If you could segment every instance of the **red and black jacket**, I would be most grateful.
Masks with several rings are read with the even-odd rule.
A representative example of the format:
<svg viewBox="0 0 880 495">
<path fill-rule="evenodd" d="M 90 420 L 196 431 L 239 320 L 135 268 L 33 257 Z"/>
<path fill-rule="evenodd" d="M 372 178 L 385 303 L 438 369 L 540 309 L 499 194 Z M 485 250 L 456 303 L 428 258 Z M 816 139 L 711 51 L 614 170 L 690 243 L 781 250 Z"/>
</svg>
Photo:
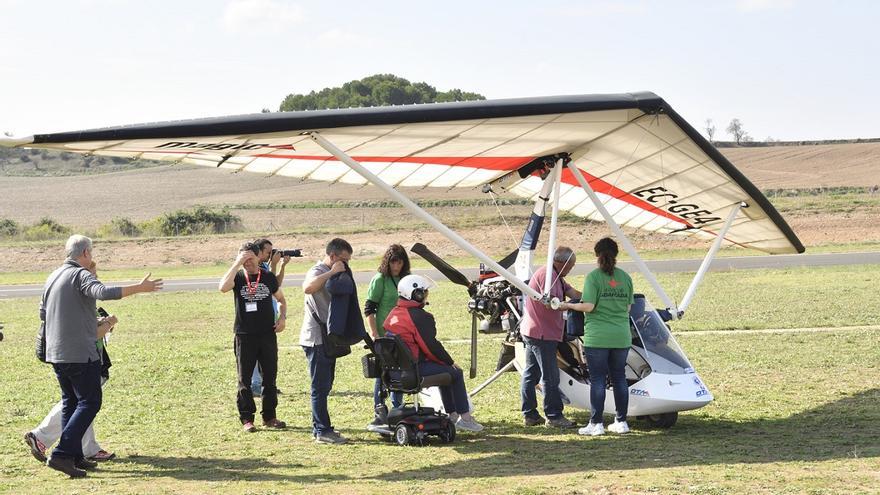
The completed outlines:
<svg viewBox="0 0 880 495">
<path fill-rule="evenodd" d="M 452 365 L 454 361 L 442 345 L 436 338 L 436 324 L 433 315 L 424 310 L 424 304 L 400 298 L 385 320 L 383 326 L 386 331 L 398 336 L 409 349 L 415 361 L 431 361 L 439 364 Z"/>
</svg>

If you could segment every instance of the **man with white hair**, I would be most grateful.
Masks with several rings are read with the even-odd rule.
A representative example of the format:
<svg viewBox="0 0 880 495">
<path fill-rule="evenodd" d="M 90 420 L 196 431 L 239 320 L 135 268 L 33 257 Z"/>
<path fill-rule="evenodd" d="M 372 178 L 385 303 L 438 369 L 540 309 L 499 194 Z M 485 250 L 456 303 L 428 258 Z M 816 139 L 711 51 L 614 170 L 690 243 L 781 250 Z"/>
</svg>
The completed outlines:
<svg viewBox="0 0 880 495">
<path fill-rule="evenodd" d="M 556 357 L 558 344 L 562 341 L 565 323 L 561 312 L 551 309 L 540 302 L 525 297 L 523 317 L 520 327 L 520 332 L 524 345 L 526 356 L 521 385 L 522 412 L 525 426 L 545 425 L 560 428 L 570 428 L 576 425 L 563 415 L 563 405 L 559 389 L 559 370 Z M 551 277 L 550 297 L 579 299 L 582 294 L 565 282 L 564 278 L 575 265 L 576 256 L 570 247 L 560 246 L 555 250 L 551 273 L 547 274 L 545 266 L 538 268 L 533 274 L 529 282 L 530 287 L 540 292 L 544 290 L 546 277 Z M 541 417 L 537 409 L 536 386 L 540 381 L 544 397 L 543 406 L 546 418 Z"/>
<path fill-rule="evenodd" d="M 98 328 L 96 300 L 120 299 L 136 293 L 157 291 L 162 288 L 162 279 L 151 280 L 149 273 L 137 284 L 118 287 L 108 287 L 101 283 L 89 269 L 93 265 L 92 240 L 82 235 L 72 235 L 66 242 L 66 261 L 47 278 L 40 306 L 40 317 L 45 326 L 46 362 L 52 364 L 61 389 L 62 401 L 62 432 L 60 440 L 47 461 L 48 467 L 62 472 L 73 478 L 86 477 L 86 469 L 95 469 L 97 464 L 84 458 L 82 450 L 82 437 L 100 409 L 102 400 L 101 379 L 101 355 L 97 350 Z"/>
</svg>

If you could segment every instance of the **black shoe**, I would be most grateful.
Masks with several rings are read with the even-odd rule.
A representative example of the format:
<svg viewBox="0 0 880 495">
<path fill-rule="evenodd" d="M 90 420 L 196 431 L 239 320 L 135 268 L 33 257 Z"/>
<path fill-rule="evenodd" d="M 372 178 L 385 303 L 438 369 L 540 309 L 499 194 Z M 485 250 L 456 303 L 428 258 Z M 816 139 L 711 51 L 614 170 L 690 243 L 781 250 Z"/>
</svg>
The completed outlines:
<svg viewBox="0 0 880 495">
<path fill-rule="evenodd" d="M 98 465 L 98 462 L 88 460 L 84 458 L 80 458 L 75 461 L 75 466 L 76 468 L 89 471 L 97 469 Z"/>
<path fill-rule="evenodd" d="M 565 417 L 561 415 L 554 418 L 548 418 L 546 422 L 546 426 L 550 427 L 563 428 L 561 429 L 569 428 L 573 428 L 578 426 L 573 422 Z"/>
<path fill-rule="evenodd" d="M 372 422 L 368 424 L 366 430 L 373 432 L 381 431 L 383 432 L 389 429 L 388 428 L 387 421 L 383 421 L 380 417 L 376 417 Z"/>
<path fill-rule="evenodd" d="M 47 460 L 47 466 L 55 470 L 62 472 L 72 478 L 82 478 L 87 476 L 86 471 L 77 468 L 73 458 L 58 457 L 52 456 Z"/>
<path fill-rule="evenodd" d="M 536 426 L 545 424 L 545 420 L 542 416 L 539 415 L 535 416 L 524 416 L 524 426 Z"/>
</svg>

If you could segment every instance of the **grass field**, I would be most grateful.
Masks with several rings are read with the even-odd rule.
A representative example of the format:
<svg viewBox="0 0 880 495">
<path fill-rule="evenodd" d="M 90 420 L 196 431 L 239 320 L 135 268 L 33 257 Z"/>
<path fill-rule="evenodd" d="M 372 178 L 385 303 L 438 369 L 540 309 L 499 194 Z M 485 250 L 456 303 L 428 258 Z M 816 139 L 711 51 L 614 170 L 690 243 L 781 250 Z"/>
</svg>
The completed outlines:
<svg viewBox="0 0 880 495">
<path fill-rule="evenodd" d="M 288 289 L 291 326 L 281 335 L 279 416 L 293 426 L 286 431 L 245 434 L 238 427 L 234 401 L 235 373 L 231 344 L 231 301 L 227 294 L 196 292 L 144 295 L 103 305 L 121 318 L 110 348 L 115 363 L 97 424 L 99 441 L 121 456 L 86 480 L 70 481 L 40 465 L 28 454 L 20 436 L 39 422 L 59 395 L 49 368 L 37 362 L 32 353 L 37 299 L 0 300 L 6 338 L 0 345 L 0 493 L 208 493 L 212 494 L 337 493 L 694 493 L 877 493 L 880 488 L 880 339 L 880 294 L 876 289 L 880 265 L 771 271 L 746 271 L 709 274 L 686 319 L 673 327 L 696 369 L 717 399 L 709 407 L 682 414 L 676 427 L 664 431 L 650 430 L 636 420 L 633 435 L 590 438 L 520 425 L 517 375 L 510 372 L 474 399 L 477 417 L 488 427 L 482 434 L 461 434 L 454 444 L 409 449 L 387 444 L 362 429 L 371 418 L 371 383 L 360 375 L 359 351 L 340 360 L 330 408 L 335 425 L 354 442 L 337 448 L 311 442 L 305 359 L 297 344 L 302 292 Z M 461 288 L 443 282 L 430 298 L 443 340 L 462 340 L 469 332 Z M 497 336 L 481 336 L 479 377 L 468 384 L 472 388 L 491 374 L 498 348 Z M 691 330 L 802 328 L 829 327 L 816 332 L 702 333 Z M 660 281 L 675 295 L 683 292 L 688 275 L 666 275 Z M 468 345 L 449 342 L 446 346 L 461 363 L 467 362 Z M 586 411 L 567 411 L 581 425 L 588 419 Z"/>
<path fill-rule="evenodd" d="M 154 276 L 169 279 L 212 277 L 220 277 L 228 267 L 228 263 L 219 261 L 210 264 L 194 265 L 165 265 L 161 267 L 141 267 L 131 268 L 101 269 L 102 280 L 113 281 L 138 280 L 150 271 Z M 639 256 L 646 260 L 701 259 L 707 252 L 703 247 L 692 249 L 648 249 L 639 251 Z M 857 243 L 831 244 L 809 247 L 807 254 L 870 252 L 880 251 L 880 242 L 867 241 Z M 43 271 L 0 271 L 0 285 L 25 284 L 42 284 L 52 270 Z M 350 264 L 351 268 L 356 271 L 373 271 L 380 265 L 381 253 L 376 256 L 364 256 L 353 259 Z M 759 251 L 736 248 L 720 249 L 716 256 L 720 258 L 725 257 L 760 256 L 765 254 Z M 315 263 L 313 259 L 304 257 L 300 259 L 292 259 L 286 269 L 286 273 L 303 273 Z M 477 268 L 478 263 L 472 256 L 448 256 L 443 258 L 453 266 Z M 59 241 L 44 241 L 37 243 L 29 243 L 20 249 L 26 250 L 46 250 L 58 248 Z M 411 255 L 411 269 L 429 269 L 433 268 L 428 262 L 416 255 Z M 546 258 L 537 252 L 533 264 L 539 266 L 545 262 Z M 622 262 L 631 260 L 627 253 L 621 251 L 619 258 Z M 500 259 L 508 253 L 493 253 L 494 259 Z M 101 247 L 113 242 L 101 241 Z M 113 248 L 104 248 L 109 252 Z"/>
</svg>

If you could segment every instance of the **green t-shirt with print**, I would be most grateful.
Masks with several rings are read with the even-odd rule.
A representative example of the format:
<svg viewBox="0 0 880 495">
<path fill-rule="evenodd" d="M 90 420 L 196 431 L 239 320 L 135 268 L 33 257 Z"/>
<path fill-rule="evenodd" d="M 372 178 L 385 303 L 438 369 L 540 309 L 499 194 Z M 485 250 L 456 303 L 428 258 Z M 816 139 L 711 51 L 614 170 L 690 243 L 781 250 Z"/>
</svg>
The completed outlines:
<svg viewBox="0 0 880 495">
<path fill-rule="evenodd" d="M 585 330 L 583 340 L 585 347 L 604 348 L 627 348 L 631 346 L 631 338 L 628 306 L 633 303 L 633 285 L 630 276 L 622 270 L 615 268 L 614 275 L 610 276 L 601 270 L 596 269 L 589 273 L 585 280 L 582 297 L 582 301 L 595 304 L 593 311 L 585 314 Z"/>
<path fill-rule="evenodd" d="M 397 303 L 398 297 L 398 292 L 397 285 L 400 279 L 399 277 L 395 277 L 385 276 L 378 272 L 373 278 L 370 283 L 367 294 L 367 299 L 374 302 L 378 305 L 376 316 L 377 330 L 380 337 L 385 335 L 383 324 L 387 316 Z"/>
</svg>

